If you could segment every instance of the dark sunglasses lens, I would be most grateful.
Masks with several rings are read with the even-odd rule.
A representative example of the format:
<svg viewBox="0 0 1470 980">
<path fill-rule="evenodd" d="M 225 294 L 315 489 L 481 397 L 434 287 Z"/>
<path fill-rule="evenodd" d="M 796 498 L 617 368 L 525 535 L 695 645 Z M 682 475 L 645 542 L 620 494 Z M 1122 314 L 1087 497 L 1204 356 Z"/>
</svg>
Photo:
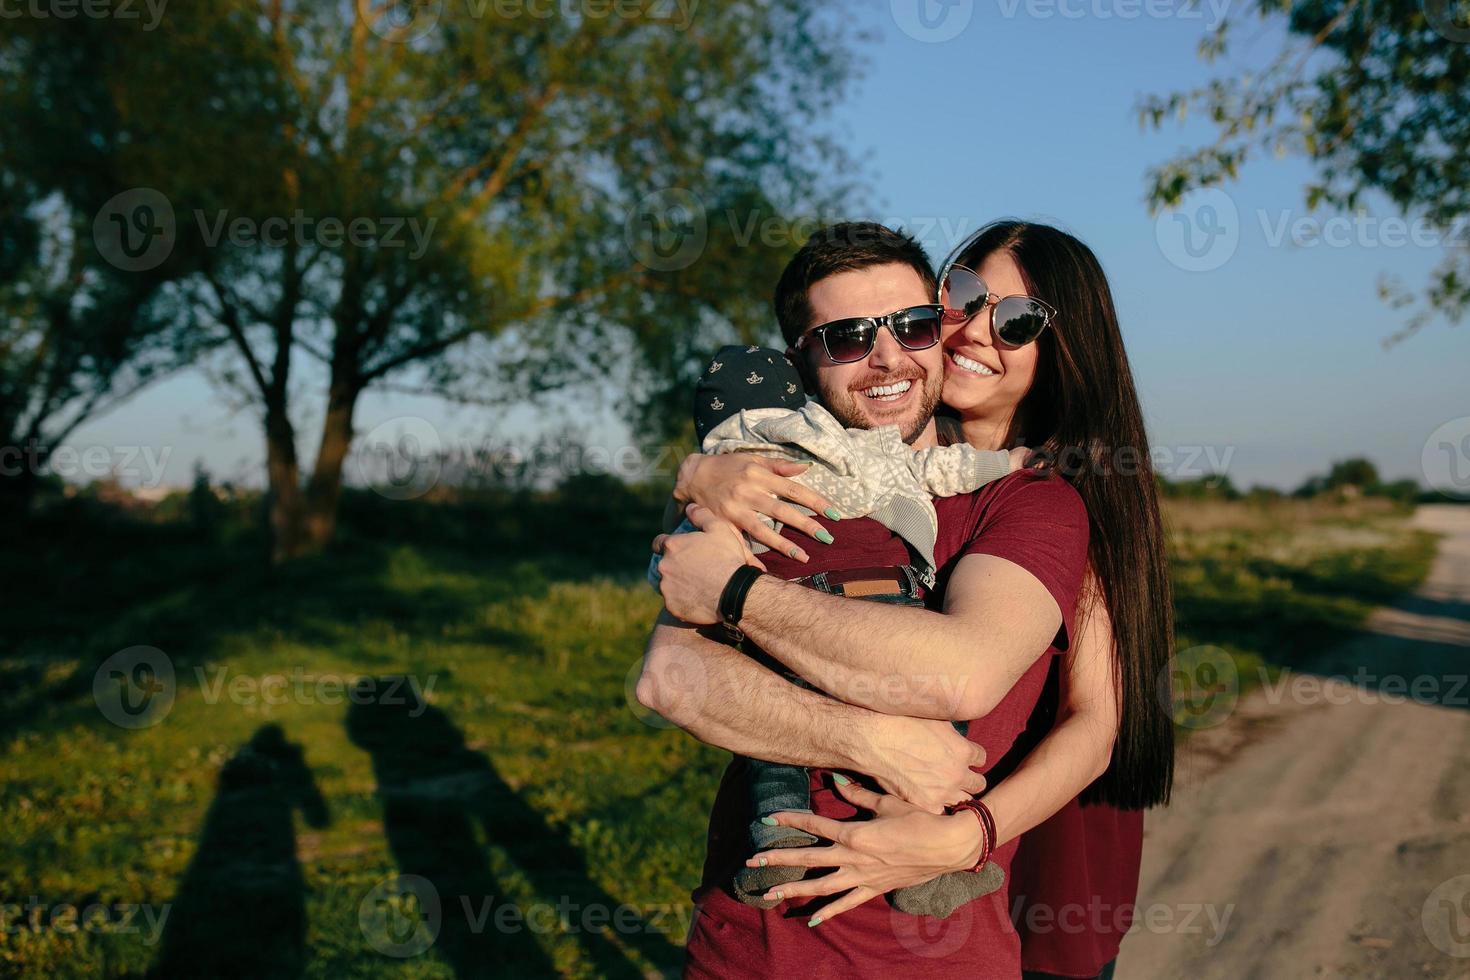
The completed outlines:
<svg viewBox="0 0 1470 980">
<path fill-rule="evenodd" d="M 893 326 L 895 335 L 901 345 L 909 350 L 920 350 L 930 348 L 939 341 L 941 333 L 941 316 L 938 310 L 930 308 L 923 308 L 910 311 L 896 318 Z"/>
<path fill-rule="evenodd" d="M 989 295 L 988 287 L 980 277 L 969 269 L 957 266 L 951 268 L 947 274 L 941 289 L 941 302 L 954 319 L 969 319 L 982 310 Z"/>
<path fill-rule="evenodd" d="M 1008 297 L 997 304 L 995 311 L 995 333 L 1001 341 L 1012 346 L 1022 346 L 1035 340 L 1046 326 L 1048 318 L 1047 310 L 1034 300 L 1024 297 Z"/>
<path fill-rule="evenodd" d="M 874 327 L 870 321 L 860 320 L 851 320 L 832 325 L 825 330 L 823 336 L 829 358 L 835 362 L 842 363 L 859 360 L 867 356 L 872 350 L 874 338 Z"/>
</svg>

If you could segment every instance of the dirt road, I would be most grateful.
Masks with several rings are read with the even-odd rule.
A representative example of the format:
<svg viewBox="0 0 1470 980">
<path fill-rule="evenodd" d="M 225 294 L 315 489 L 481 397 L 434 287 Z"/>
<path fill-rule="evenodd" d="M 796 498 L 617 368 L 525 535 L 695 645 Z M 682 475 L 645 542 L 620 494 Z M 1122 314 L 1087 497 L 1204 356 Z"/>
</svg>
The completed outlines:
<svg viewBox="0 0 1470 980">
<path fill-rule="evenodd" d="M 1242 700 L 1223 724 L 1192 734 L 1181 760 L 1173 806 L 1148 816 L 1137 923 L 1123 946 L 1116 976 L 1123 979 L 1165 977 L 1470 977 L 1470 684 L 1470 507 L 1427 506 L 1415 515 L 1418 526 L 1445 534 L 1429 578 L 1415 594 L 1373 616 L 1363 637 L 1324 654 L 1286 684 L 1257 690 Z M 1360 675 L 1367 683 L 1351 684 L 1324 678 Z M 1404 690 L 1434 704 L 1404 699 Z"/>
</svg>

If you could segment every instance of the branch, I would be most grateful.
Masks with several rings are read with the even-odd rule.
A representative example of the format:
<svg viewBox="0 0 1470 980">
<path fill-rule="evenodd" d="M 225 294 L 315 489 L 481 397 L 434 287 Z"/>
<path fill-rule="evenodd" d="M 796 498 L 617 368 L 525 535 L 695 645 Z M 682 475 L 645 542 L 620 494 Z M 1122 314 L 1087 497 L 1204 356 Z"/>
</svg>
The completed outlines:
<svg viewBox="0 0 1470 980">
<path fill-rule="evenodd" d="M 218 282 L 211 269 L 206 268 L 202 274 L 212 288 L 220 305 L 221 311 L 220 319 L 244 357 L 253 379 L 256 383 L 263 398 L 268 396 L 271 387 L 257 358 L 249 343 L 242 325 L 225 287 Z"/>
<path fill-rule="evenodd" d="M 54 445 L 60 444 L 83 422 L 100 418 L 121 405 L 149 385 L 180 371 L 184 365 L 179 365 L 160 372 L 140 376 L 132 385 L 113 392 L 110 388 L 99 389 L 82 409 L 57 433 L 49 441 Z"/>
<path fill-rule="evenodd" d="M 414 347 L 366 371 L 361 375 L 364 385 L 388 373 L 413 361 L 434 355 L 489 329 L 486 325 L 480 324 L 462 329 L 446 336 Z M 521 313 L 498 324 L 499 331 L 562 305 L 584 301 L 605 293 L 611 289 L 636 281 L 636 277 L 628 275 L 613 276 L 602 284 L 566 296 L 548 297 L 533 304 Z"/>
<path fill-rule="evenodd" d="M 364 386 L 392 371 L 416 360 L 434 355 L 467 339 L 477 333 L 483 332 L 484 328 L 480 326 L 467 327 L 434 341 L 416 346 L 365 371 L 359 376 Z"/>
<path fill-rule="evenodd" d="M 540 95 L 532 99 L 508 140 L 498 162 L 486 181 L 484 186 L 465 209 L 470 214 L 479 213 L 504 187 L 509 174 L 536 123 L 563 87 L 560 82 L 552 82 Z M 446 202 L 457 196 L 482 173 L 496 155 L 497 150 L 490 150 L 446 185 L 439 198 Z"/>
</svg>

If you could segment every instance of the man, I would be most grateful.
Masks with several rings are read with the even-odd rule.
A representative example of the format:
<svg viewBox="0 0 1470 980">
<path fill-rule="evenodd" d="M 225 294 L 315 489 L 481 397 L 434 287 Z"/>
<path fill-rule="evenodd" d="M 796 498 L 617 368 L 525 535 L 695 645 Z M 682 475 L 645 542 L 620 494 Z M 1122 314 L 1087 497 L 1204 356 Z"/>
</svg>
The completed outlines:
<svg viewBox="0 0 1470 980">
<path fill-rule="evenodd" d="M 775 551 L 762 556 L 772 574 L 755 577 L 736 613 L 718 608 L 727 585 L 747 561 L 744 541 L 733 526 L 702 516 L 702 531 L 668 540 L 661 570 L 665 608 L 650 640 L 637 693 L 643 703 L 702 740 L 742 755 L 787 764 L 868 774 L 884 789 L 934 813 L 981 791 L 985 781 L 971 769 L 1010 750 L 1040 692 L 1049 648 L 1064 644 L 1086 557 L 1086 516 L 1063 481 L 1011 479 L 969 495 L 935 501 L 941 524 L 935 559 L 942 572 L 926 609 L 847 601 L 783 579 L 803 575 L 802 566 Z M 882 317 L 934 302 L 936 281 L 922 248 L 912 239 L 877 225 L 848 224 L 821 231 L 796 254 L 776 290 L 777 319 L 812 394 L 849 427 L 895 426 L 915 448 L 937 444 L 933 417 L 944 379 L 942 347 L 904 347 L 890 326 L 877 330 L 867 353 L 848 347 L 834 361 L 823 327 L 851 317 Z M 814 931 L 781 908 L 764 911 L 737 903 L 723 892 L 742 820 L 728 771 L 712 815 L 705 885 L 696 895 L 701 914 L 689 943 L 691 974 L 769 976 L 799 969 L 814 975 L 878 975 L 922 963 L 927 974 L 1018 975 L 1020 957 L 1006 919 L 1003 889 L 989 905 L 984 928 L 968 917 L 942 958 L 914 951 L 876 899 Z M 832 698 L 789 683 L 743 654 L 698 632 L 696 627 L 735 619 L 748 639 Z M 869 520 L 848 525 L 817 519 L 833 537 L 848 531 L 892 536 Z M 855 810 L 830 794 L 813 793 L 817 813 L 849 817 Z M 951 720 L 971 721 L 969 740 L 955 733 Z M 859 548 L 847 567 L 863 565 Z"/>
</svg>

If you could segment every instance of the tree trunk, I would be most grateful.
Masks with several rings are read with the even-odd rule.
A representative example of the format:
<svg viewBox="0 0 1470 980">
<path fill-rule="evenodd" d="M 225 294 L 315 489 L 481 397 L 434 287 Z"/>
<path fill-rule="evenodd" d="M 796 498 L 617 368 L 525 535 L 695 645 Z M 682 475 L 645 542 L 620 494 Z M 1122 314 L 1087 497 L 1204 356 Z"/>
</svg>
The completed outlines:
<svg viewBox="0 0 1470 980">
<path fill-rule="evenodd" d="M 266 422 L 268 477 L 268 511 L 272 563 L 279 564 L 304 554 L 308 544 L 305 533 L 304 504 L 300 481 L 300 470 L 295 446 L 294 429 L 286 414 L 284 405 L 268 406 Z"/>
<path fill-rule="evenodd" d="M 324 421 L 320 447 L 306 496 L 305 527 L 308 546 L 313 550 L 320 550 L 329 544 L 335 532 L 341 495 L 343 465 L 353 439 L 353 417 L 360 388 L 350 383 L 334 382 L 330 391 L 327 411 Z"/>
</svg>

